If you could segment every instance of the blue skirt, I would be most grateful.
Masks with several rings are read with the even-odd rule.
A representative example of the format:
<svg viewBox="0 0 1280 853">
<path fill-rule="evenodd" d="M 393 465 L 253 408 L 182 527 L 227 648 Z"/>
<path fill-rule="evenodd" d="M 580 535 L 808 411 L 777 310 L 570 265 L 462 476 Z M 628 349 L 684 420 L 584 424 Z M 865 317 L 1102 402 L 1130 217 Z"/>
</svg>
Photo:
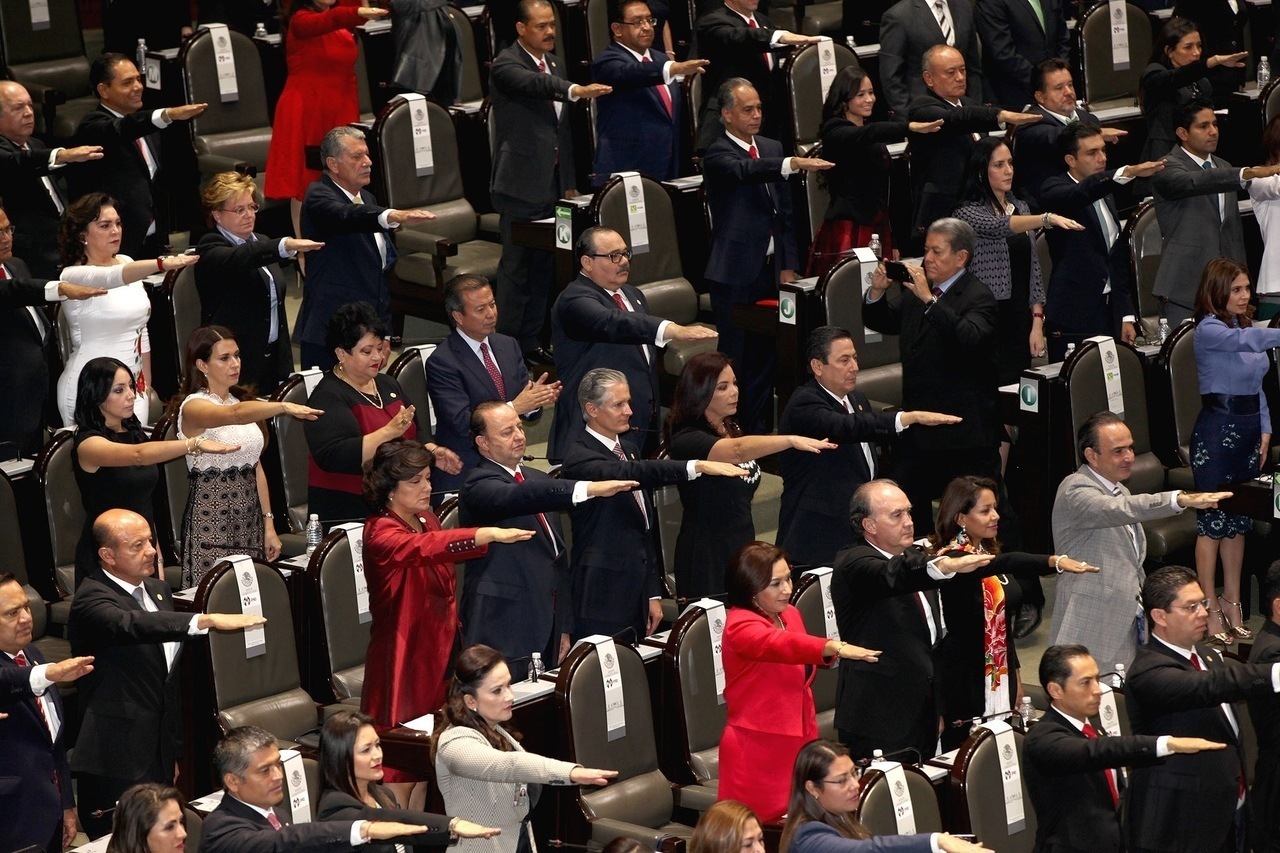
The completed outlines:
<svg viewBox="0 0 1280 853">
<path fill-rule="evenodd" d="M 1261 435 L 1260 414 L 1239 415 L 1207 408 L 1202 409 L 1195 423 L 1191 439 L 1191 460 L 1196 490 L 1213 491 L 1222 485 L 1246 482 L 1259 473 L 1258 447 Z M 1231 514 L 1220 509 L 1197 510 L 1197 534 L 1218 540 L 1248 533 L 1253 523 L 1248 516 Z"/>
</svg>

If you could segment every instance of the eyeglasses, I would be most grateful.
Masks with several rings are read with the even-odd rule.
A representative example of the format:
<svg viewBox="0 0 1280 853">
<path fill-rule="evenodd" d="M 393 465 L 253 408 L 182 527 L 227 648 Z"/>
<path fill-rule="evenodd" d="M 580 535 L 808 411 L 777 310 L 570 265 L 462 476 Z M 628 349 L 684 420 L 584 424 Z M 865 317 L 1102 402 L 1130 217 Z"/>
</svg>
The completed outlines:
<svg viewBox="0 0 1280 853">
<path fill-rule="evenodd" d="M 858 782 L 863 772 L 863 768 L 855 767 L 855 771 L 833 778 L 820 780 L 821 784 L 830 784 L 839 787 L 848 787 Z"/>
<path fill-rule="evenodd" d="M 633 21 L 620 21 L 619 23 L 626 26 L 641 27 L 647 26 L 656 28 L 658 22 L 656 18 L 652 17 L 644 18 Z"/>
<path fill-rule="evenodd" d="M 630 260 L 634 254 L 629 248 L 603 254 L 591 253 L 586 254 L 588 257 L 597 258 L 608 258 L 613 264 L 618 264 L 624 260 Z"/>
<path fill-rule="evenodd" d="M 12 225 L 8 227 L 0 230 L 0 236 L 6 236 L 12 238 L 15 234 L 17 229 Z"/>
<path fill-rule="evenodd" d="M 260 208 L 257 203 L 247 205 L 234 208 L 222 208 L 221 211 L 233 214 L 237 216 L 243 216 L 247 213 L 252 213 L 256 214 Z"/>
<path fill-rule="evenodd" d="M 1171 605 L 1171 609 L 1177 609 L 1193 615 L 1201 611 L 1209 612 L 1210 607 L 1210 602 L 1207 598 L 1187 605 Z"/>
</svg>

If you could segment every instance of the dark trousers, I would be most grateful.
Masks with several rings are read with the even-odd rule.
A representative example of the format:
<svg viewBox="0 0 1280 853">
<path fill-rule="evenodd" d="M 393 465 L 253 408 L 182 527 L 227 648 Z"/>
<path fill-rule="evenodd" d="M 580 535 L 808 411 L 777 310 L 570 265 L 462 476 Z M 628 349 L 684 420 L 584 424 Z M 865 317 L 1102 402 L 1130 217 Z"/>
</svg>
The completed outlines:
<svg viewBox="0 0 1280 853">
<path fill-rule="evenodd" d="M 125 779 L 82 773 L 75 774 L 76 786 L 77 813 L 82 829 L 91 840 L 98 838 L 111 832 L 115 805 L 122 793 L 130 787 L 141 782 L 156 782 L 168 785 L 173 783 L 173 770 L 171 766 L 167 774 L 161 774 L 158 760 L 142 779 Z M 103 812 L 98 817 L 94 812 Z"/>
<path fill-rule="evenodd" d="M 733 362 L 739 389 L 739 401 L 736 419 L 746 434 L 761 434 L 767 432 L 767 412 L 772 400 L 777 354 L 777 343 L 774 337 L 738 328 L 733 321 L 733 308 L 735 304 L 753 305 L 757 300 L 776 295 L 778 286 L 774 261 L 770 259 L 764 265 L 756 281 L 749 286 L 746 298 L 736 297 L 730 284 L 709 281 L 714 321 L 719 335 L 718 349 Z"/>
<path fill-rule="evenodd" d="M 300 342 L 300 370 L 305 370 L 315 367 L 325 370 L 330 370 L 337 365 L 336 356 L 333 351 L 320 344 L 313 344 L 305 342 Z"/>
<path fill-rule="evenodd" d="M 899 742 L 887 742 L 882 739 L 869 737 L 857 732 L 841 729 L 837 729 L 840 742 L 846 746 L 854 759 L 871 759 L 875 750 L 883 750 L 887 760 L 899 760 L 905 763 L 914 763 L 918 760 L 926 760 L 937 754 L 938 733 L 937 729 L 938 719 L 937 713 L 926 707 L 909 735 L 905 737 Z M 918 752 L 916 756 L 911 755 L 911 751 Z"/>
<path fill-rule="evenodd" d="M 517 245 L 512 240 L 512 226 L 514 222 L 542 219 L 554 215 L 554 199 L 536 204 L 493 193 L 493 203 L 500 216 L 499 223 L 502 252 L 495 288 L 495 297 L 498 307 L 498 331 L 513 337 L 519 342 L 522 352 L 527 353 L 541 346 L 540 335 L 544 328 L 550 328 L 547 321 L 548 299 L 554 273 L 554 257 L 553 252 Z"/>
</svg>

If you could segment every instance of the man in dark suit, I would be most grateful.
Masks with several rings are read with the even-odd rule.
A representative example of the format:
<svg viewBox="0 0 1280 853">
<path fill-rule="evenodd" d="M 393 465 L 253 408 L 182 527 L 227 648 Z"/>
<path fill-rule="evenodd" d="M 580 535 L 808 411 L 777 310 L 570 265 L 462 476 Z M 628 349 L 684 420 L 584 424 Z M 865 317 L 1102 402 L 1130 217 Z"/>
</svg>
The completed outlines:
<svg viewBox="0 0 1280 853">
<path fill-rule="evenodd" d="M 393 229 L 435 219 L 430 211 L 383 208 L 365 188 L 370 181 L 371 162 L 363 133 L 348 125 L 331 129 L 322 140 L 320 153 L 326 174 L 308 186 L 301 206 L 300 223 L 302 237 L 324 244 L 324 248 L 312 252 L 307 261 L 305 286 L 297 320 L 297 331 L 303 368 L 333 368 L 337 356 L 324 346 L 328 320 L 341 305 L 364 301 L 374 306 L 387 328 L 392 328 L 389 287 L 387 277 L 397 258 L 390 234 Z"/>
<path fill-rule="evenodd" d="M 897 478 L 911 501 L 915 526 L 921 534 L 934 530 L 931 505 L 953 478 L 964 473 L 999 480 L 998 441 L 1002 434 L 993 348 L 997 307 L 989 288 L 967 269 L 976 237 L 971 227 L 959 219 L 940 219 L 930 226 L 925 243 L 924 268 L 907 264 L 911 279 L 886 296 L 890 284 L 881 264 L 874 273 L 863 310 L 866 325 L 884 333 L 900 335 L 903 381 L 903 408 L 958 415 L 963 421 L 904 436 Z"/>
<path fill-rule="evenodd" d="M 50 394 L 50 381 L 58 364 L 56 335 L 42 305 L 64 299 L 83 299 L 107 293 L 102 289 L 63 282 L 35 279 L 22 261 L 14 257 L 12 249 L 15 233 L 4 207 L 0 207 L 0 358 L 6 367 L 0 374 L 0 397 L 7 401 L 0 418 L 0 442 L 14 444 L 24 457 L 34 458 L 44 443 L 44 426 L 52 420 L 46 409 Z"/>
<path fill-rule="evenodd" d="M 1273 695 L 1248 699 L 1249 718 L 1255 733 L 1257 745 L 1257 754 L 1250 800 L 1250 827 L 1255 853 L 1277 853 L 1280 849 L 1280 697 Z M 1280 561 L 1271 564 L 1260 592 L 1259 610 L 1266 617 L 1262 627 L 1256 634 L 1249 658 L 1250 664 L 1269 664 L 1280 661 Z"/>
<path fill-rule="evenodd" d="M 935 219 L 950 216 L 957 202 L 968 157 L 977 133 L 986 133 L 1001 127 L 1028 125 L 1039 121 L 1042 116 L 985 106 L 966 96 L 967 72 L 964 56 L 956 48 L 940 45 L 926 50 L 923 61 L 923 80 L 928 90 L 911 101 L 908 111 L 909 121 L 929 122 L 945 120 L 940 130 L 933 133 L 914 135 L 911 141 L 912 183 L 915 199 L 914 232 L 921 235 Z"/>
<path fill-rule="evenodd" d="M 1195 646 L 1206 637 L 1209 603 L 1193 572 L 1185 568 L 1170 565 L 1148 575 L 1142 587 L 1141 600 L 1151 637 L 1136 655 L 1126 683 L 1127 706 L 1133 733 L 1201 737 L 1228 745 L 1227 750 L 1171 757 L 1159 766 L 1135 769 L 1131 775 L 1129 850 L 1174 853 L 1238 850 L 1237 831 L 1243 829 L 1243 816 L 1238 813 L 1245 800 L 1245 775 L 1239 716 L 1230 703 L 1280 693 L 1280 663 L 1228 666 L 1218 651 Z"/>
<path fill-rule="evenodd" d="M 91 191 L 103 191 L 116 200 L 123 227 L 119 253 L 138 259 L 159 256 L 169 239 L 166 182 L 161 176 L 161 144 L 157 134 L 176 121 L 187 121 L 205 112 L 207 104 L 189 104 L 150 111 L 142 110 L 144 84 L 133 61 L 123 54 L 107 52 L 96 58 L 90 66 L 90 85 L 100 100 L 99 107 L 83 116 L 73 138 L 79 146 L 98 146 L 104 155 L 101 159 L 89 161 L 68 176 L 71 201 Z"/>
<path fill-rule="evenodd" d="M 992 561 L 989 555 L 934 558 L 915 545 L 910 500 L 893 481 L 880 479 L 859 486 L 850 501 L 848 523 L 854 532 L 852 546 L 838 555 L 831 578 L 831 595 L 841 639 L 856 644 L 874 638 L 890 666 L 885 672 L 859 661 L 841 661 L 837 691 L 835 722 L 842 742 L 858 757 L 871 757 L 876 748 L 888 753 L 909 749 L 917 751 L 921 760 L 934 756 L 940 730 L 939 694 L 935 689 L 935 649 L 947 631 L 937 586 L 959 572 L 980 571 Z"/>
<path fill-rule="evenodd" d="M 102 152 L 99 146 L 49 149 L 41 140 L 33 137 L 35 114 L 32 98 L 24 87 L 13 81 L 0 81 L 0 185 L 3 189 L 6 210 L 15 228 L 14 251 L 26 259 L 37 277 L 55 278 L 60 267 L 57 234 L 62 213 L 70 199 L 61 172 L 63 166 L 102 158 Z"/>
<path fill-rule="evenodd" d="M 560 381 L 548 382 L 545 372 L 536 382 L 531 381 L 518 344 L 513 338 L 496 332 L 498 312 L 492 289 L 485 277 L 470 274 L 457 276 L 446 283 L 444 297 L 445 311 L 454 324 L 454 332 L 438 345 L 425 364 L 428 389 L 436 417 L 436 442 L 454 451 L 462 461 L 463 470 L 455 476 L 442 471 L 433 475 L 433 495 L 459 490 L 467 473 L 480 460 L 469 432 L 473 409 L 483 402 L 494 400 L 507 403 L 522 419 L 532 422 L 541 418 L 543 407 L 558 401 L 562 385 Z"/>
<path fill-rule="evenodd" d="M 213 756 L 215 769 L 223 785 L 224 795 L 219 805 L 204 821 L 200 848 L 203 853 L 273 853 L 287 851 L 349 851 L 368 842 L 386 841 L 426 833 L 428 826 L 411 825 L 391 820 L 332 820 L 293 824 L 291 809 L 278 807 L 284 798 L 284 776 L 279 749 L 274 735 L 256 726 L 242 726 L 229 730 L 216 747 Z"/>
<path fill-rule="evenodd" d="M 706 150 L 703 167 L 708 207 L 712 222 L 712 237 L 706 272 L 719 339 L 719 349 L 734 362 L 740 390 L 737 420 L 747 434 L 766 433 L 764 413 L 772 391 L 776 344 L 771 336 L 744 331 L 733 323 L 734 305 L 751 305 L 764 298 L 776 298 L 780 283 L 795 282 L 800 263 L 796 245 L 790 188 L 786 179 L 800 170 L 814 171 L 830 169 L 834 164 L 817 158 L 785 157 L 781 142 L 758 135 L 762 118 L 762 104 L 757 90 L 744 78 L 730 78 L 722 84 L 717 95 L 724 131 Z"/>
<path fill-rule="evenodd" d="M 967 94 L 973 103 L 985 103 L 978 34 L 974 25 L 972 4 L 953 0 L 900 0 L 884 12 L 880 19 L 879 56 L 880 88 L 891 112 L 900 120 L 905 120 L 911 103 L 926 92 L 922 73 L 925 69 L 923 59 L 928 50 L 937 45 L 951 46 L 961 52 L 966 72 L 965 85 L 960 88 L 960 94 Z"/>
<path fill-rule="evenodd" d="M 661 561 L 655 551 L 652 529 L 657 519 L 648 489 L 690 480 L 702 475 L 745 476 L 750 472 L 733 464 L 708 461 L 638 460 L 630 445 L 622 443 L 619 437 L 631 427 L 631 396 L 625 374 L 608 368 L 596 368 L 587 373 L 578 387 L 577 400 L 587 423 L 565 455 L 561 476 L 574 480 L 621 480 L 638 482 L 640 489 L 585 502 L 570 509 L 573 530 L 571 598 L 574 640 L 593 634 L 615 635 L 630 629 L 637 639 L 652 633 L 663 618 L 659 599 L 664 595 Z"/>
<path fill-rule="evenodd" d="M 521 465 L 527 445 L 522 420 L 511 407 L 496 400 L 478 404 L 470 419 L 471 435 L 482 458 L 467 476 L 460 499 L 460 523 L 465 527 L 497 525 L 537 531 L 532 539 L 507 545 L 491 545 L 486 556 L 469 562 L 461 607 L 463 644 L 483 643 L 499 650 L 510 663 L 513 680 L 522 680 L 527 673 L 530 652 L 540 652 L 549 667 L 557 664 L 569 650 L 573 624 L 568 553 L 561 527 L 560 514 L 593 498 L 605 498 L 640 487 L 635 480 L 576 481 L 565 478 L 553 479 L 541 471 Z"/>
<path fill-rule="evenodd" d="M 546 318 L 546 305 L 553 275 L 552 252 L 516 245 L 512 238 L 512 223 L 552 217 L 557 198 L 575 195 L 574 155 L 567 103 L 609 94 L 609 86 L 570 84 L 564 61 L 551 53 L 556 42 L 555 13 L 547 0 L 518 0 L 515 4 L 517 41 L 496 55 L 490 71 L 492 157 L 491 199 L 500 217 L 499 226 L 503 250 L 496 283 L 501 332 L 515 338 L 528 358 L 543 364 L 552 361 L 539 342 Z"/>
<path fill-rule="evenodd" d="M 1042 208 L 1085 225 L 1083 232 L 1056 228 L 1045 233 L 1053 263 L 1051 276 L 1046 291 L 1046 333 L 1050 362 L 1063 360 L 1067 344 L 1080 345 L 1086 338 L 1105 334 L 1132 344 L 1137 336 L 1136 315 L 1133 303 L 1128 251 L 1125 242 L 1119 239 L 1121 222 L 1112 193 L 1136 177 L 1149 177 L 1165 168 L 1161 160 L 1107 170 L 1104 136 L 1100 129 L 1090 123 L 1078 122 L 1062 128 L 1056 143 L 1068 172 L 1048 179 L 1041 187 Z"/>
<path fill-rule="evenodd" d="M 781 137 L 784 115 L 782 86 L 783 78 L 779 71 L 779 59 L 771 55 L 774 45 L 802 45 L 816 43 L 818 39 L 775 28 L 766 15 L 759 11 L 760 0 L 723 0 L 723 4 L 700 14 L 695 25 L 690 55 L 709 61 L 703 83 L 704 101 L 702 105 L 695 148 L 699 151 L 707 150 L 722 134 L 721 115 L 722 105 L 717 96 L 726 80 L 743 77 L 759 93 L 764 107 L 766 135 L 775 138 Z"/>
<path fill-rule="evenodd" d="M 77 805 L 82 829 L 93 839 L 111 830 L 110 811 L 121 793 L 133 784 L 146 781 L 170 784 L 175 777 L 182 732 L 182 701 L 177 661 L 186 638 L 213 630 L 233 631 L 264 624 L 263 617 L 243 614 L 175 614 L 168 584 L 154 577 L 156 552 L 147 521 L 132 511 L 116 509 L 100 514 L 93 526 L 101 566 L 78 585 L 67 627 L 73 655 L 95 658 L 94 671 L 81 680 L 80 697 L 84 718 L 70 763 L 77 780 Z"/>
<path fill-rule="evenodd" d="M 596 104 L 596 143 L 593 182 L 597 187 L 618 171 L 637 171 L 656 180 L 670 180 L 679 174 L 681 159 L 680 141 L 683 130 L 684 99 L 679 84 L 686 75 L 703 73 L 708 60 L 694 59 L 678 62 L 669 59 L 665 53 L 652 47 L 655 36 L 654 19 L 646 0 L 623 0 L 616 8 L 610 3 L 612 20 L 610 26 L 615 41 L 593 58 L 590 79 L 613 88 L 612 93 L 601 97 Z"/>
<path fill-rule="evenodd" d="M 0 571 L 0 709 L 8 718 L 0 717 L 0 777 L 7 781 L 0 789 L 0 810 L 7 818 L 0 822 L 0 849 L 8 851 L 36 847 L 55 853 L 70 843 L 77 833 L 71 774 L 68 768 L 64 734 L 67 717 L 57 684 L 69 683 L 92 671 L 93 657 L 74 658 L 49 664 L 34 644 L 32 614 L 26 590 L 14 575 Z"/>
<path fill-rule="evenodd" d="M 701 326 L 684 326 L 648 315 L 647 302 L 640 290 L 627 284 L 631 254 L 622 236 L 610 228 L 594 227 L 583 231 L 574 248 L 580 264 L 580 274 L 558 297 L 552 311 L 552 335 L 557 373 L 566 388 L 576 389 L 589 370 L 599 367 L 614 367 L 626 375 L 632 395 L 630 424 L 636 451 L 657 447 L 658 377 L 659 348 L 671 340 L 709 340 L 717 337 L 714 331 Z M 556 407 L 548 449 L 550 460 L 559 462 L 582 429 L 581 410 L 570 405 Z"/>
<path fill-rule="evenodd" d="M 983 48 L 983 61 L 986 83 L 991 101 L 1011 109 L 1020 110 L 1031 101 L 1033 69 L 1036 64 L 1050 57 L 1068 60 L 1070 47 L 1062 0 L 985 0 L 974 6 L 975 25 Z"/>
<path fill-rule="evenodd" d="M 879 476 L 879 465 L 874 444 L 911 426 L 957 423 L 960 418 L 928 412 L 901 412 L 896 415 L 874 412 L 866 396 L 855 390 L 859 361 L 850 332 L 835 326 L 821 326 L 812 332 L 807 343 L 808 364 L 814 378 L 793 392 L 779 424 L 779 434 L 796 434 L 833 441 L 840 447 L 823 455 L 821 460 L 795 450 L 785 450 L 780 456 L 783 489 L 776 540 L 796 565 L 831 566 L 838 552 L 851 545 L 858 533 L 848 523 L 847 509 L 857 487 Z"/>
<path fill-rule="evenodd" d="M 1097 665 L 1083 645 L 1054 645 L 1045 650 L 1039 666 L 1039 680 L 1052 705 L 1027 734 L 1024 747 L 1024 773 L 1037 821 L 1036 853 L 1093 853 L 1123 850 L 1118 808 L 1124 783 L 1118 768 L 1126 766 L 1151 766 L 1170 754 L 1193 754 L 1205 750 L 1221 750 L 1226 746 L 1199 738 L 1144 735 L 1111 738 L 1098 731 L 1090 721 L 1099 711 L 1102 693 Z"/>
</svg>

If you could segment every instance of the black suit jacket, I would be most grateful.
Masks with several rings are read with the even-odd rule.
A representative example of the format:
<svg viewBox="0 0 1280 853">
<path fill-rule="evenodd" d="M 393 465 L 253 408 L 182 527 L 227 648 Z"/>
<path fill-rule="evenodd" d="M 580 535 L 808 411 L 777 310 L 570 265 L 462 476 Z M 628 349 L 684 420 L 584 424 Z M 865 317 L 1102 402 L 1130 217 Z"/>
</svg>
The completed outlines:
<svg viewBox="0 0 1280 853">
<path fill-rule="evenodd" d="M 201 300 L 201 323 L 222 325 L 236 332 L 242 359 L 241 384 L 254 383 L 260 395 L 268 395 L 294 371 L 285 302 L 288 279 L 280 266 L 279 241 L 257 233 L 254 240 L 235 246 L 217 229 L 205 234 L 197 247 L 202 261 L 194 267 L 196 284 Z M 268 287 L 275 293 L 278 340 L 274 362 L 266 360 L 271 318 L 271 294 Z"/>
<path fill-rule="evenodd" d="M 0 135 L 0 184 L 4 189 L 4 210 L 16 230 L 13 239 L 12 250 L 14 254 L 27 260 L 35 274 L 50 280 L 55 279 L 60 266 L 57 234 L 61 215 L 44 182 L 47 177 L 65 206 L 70 200 L 63 174 L 65 168 L 49 168 L 50 149 L 39 139 L 30 137 L 25 151 L 8 139 Z M 77 163 L 66 168 L 76 169 Z"/>
<path fill-rule="evenodd" d="M 657 424 L 658 386 L 658 366 L 663 355 L 654 342 L 662 320 L 648 314 L 647 301 L 640 290 L 624 284 L 621 291 L 635 311 L 623 312 L 605 289 L 580 274 L 558 296 L 552 310 L 552 340 L 557 372 L 565 391 L 565 401 L 556 407 L 548 451 L 553 462 L 562 459 L 583 428 L 582 412 L 576 401 L 579 384 L 588 371 L 600 367 L 618 369 L 627 376 L 631 397 L 633 440 L 637 446 L 645 445 L 648 431 Z"/>
<path fill-rule="evenodd" d="M 351 851 L 350 837 L 353 820 L 323 821 L 292 825 L 290 810 L 277 806 L 273 810 L 283 827 L 279 830 L 274 830 L 265 817 L 227 793 L 220 804 L 204 821 L 200 847 L 201 853 L 283 853 L 287 851 Z"/>
<path fill-rule="evenodd" d="M 1219 703 L 1272 694 L 1271 665 L 1227 666 L 1218 652 L 1202 647 L 1196 649 L 1208 669 L 1198 672 L 1187 660 L 1153 636 L 1136 654 L 1126 684 L 1126 701 L 1134 734 L 1194 736 L 1228 744 L 1227 750 L 1170 756 L 1159 766 L 1137 769 L 1131 774 L 1129 835 L 1131 849 L 1187 853 L 1219 848 L 1230 832 L 1236 808 L 1238 780 L 1243 772 L 1243 748 Z"/>
<path fill-rule="evenodd" d="M 1036 852 L 1041 853 L 1096 853 L 1123 849 L 1120 825 L 1104 769 L 1156 764 L 1157 736 L 1106 737 L 1099 729 L 1099 737 L 1089 739 L 1052 706 L 1028 732 L 1024 744 L 1024 769 L 1028 790 L 1037 819 Z"/>
<path fill-rule="evenodd" d="M 403 837 L 399 843 L 415 846 L 445 847 L 452 842 L 448 829 L 449 817 L 416 810 L 400 809 L 393 793 L 378 783 L 370 783 L 369 788 L 371 793 L 380 804 L 380 808 L 372 809 L 351 795 L 333 788 L 328 788 L 323 791 L 316 809 L 317 819 L 322 822 L 337 821 L 374 820 L 391 821 L 431 827 L 432 831 L 419 835 Z M 362 845 L 362 853 L 396 853 L 396 840 Z"/>
<path fill-rule="evenodd" d="M 1070 44 L 1061 0 L 1036 0 L 1043 12 L 1044 22 L 1043 28 L 1027 0 L 985 0 L 974 6 L 975 23 L 983 49 L 983 62 L 988 90 L 994 102 L 1018 111 L 1028 103 L 1033 103 L 1031 79 L 1035 65 L 1051 56 L 1068 60 Z"/>
<path fill-rule="evenodd" d="M 648 489 L 687 481 L 687 462 L 660 460 L 637 460 L 626 442 L 621 443 L 629 459 L 624 462 L 586 431 L 580 433 L 565 455 L 561 475 L 572 480 L 639 480 L 649 522 L 648 528 L 631 492 L 589 500 L 571 509 L 573 540 L 571 556 L 573 617 L 616 623 L 619 631 L 630 625 L 643 637 L 649 599 L 663 594 L 660 561 L 656 553 L 651 528 L 657 522 Z"/>
<path fill-rule="evenodd" d="M 572 85 L 567 78 L 564 61 L 550 53 L 543 55 L 549 72 L 540 73 L 533 59 L 518 42 L 504 49 L 494 58 L 490 72 L 491 121 L 493 125 L 493 161 L 490 186 L 499 213 L 508 205 L 504 198 L 527 205 L 546 205 L 548 210 L 565 191 L 574 187 L 574 161 L 568 94 Z M 561 102 L 559 117 L 554 102 Z"/>
<path fill-rule="evenodd" d="M 1280 837 L 1280 697 L 1273 695 L 1251 697 L 1248 701 L 1249 715 L 1256 737 L 1258 750 L 1250 799 L 1250 824 L 1256 853 L 1266 850 L 1271 853 Z M 1280 660 L 1280 626 L 1268 619 L 1256 635 L 1249 658 L 1249 663 L 1272 664 Z"/>
<path fill-rule="evenodd" d="M 891 111 L 900 119 L 905 119 L 912 100 L 928 93 L 922 78 L 922 58 L 927 49 L 944 41 L 942 32 L 929 2 L 925 0 L 900 0 L 883 13 L 880 20 L 879 55 L 881 88 Z M 964 55 L 967 72 L 968 96 L 978 103 L 985 101 L 980 47 L 971 4 L 957 0 L 947 0 L 955 35 L 955 46 Z"/>
<path fill-rule="evenodd" d="M 533 468 L 521 467 L 525 482 L 517 483 L 514 477 L 494 461 L 482 457 L 467 477 L 460 499 L 460 524 L 465 527 L 495 526 L 533 530 L 538 534 L 528 541 L 509 544 L 491 543 L 486 556 L 469 561 L 461 606 L 464 645 L 483 643 L 499 650 L 510 661 L 528 656 L 532 651 L 545 651 L 553 634 L 572 632 L 572 613 L 569 603 L 569 561 L 559 513 L 572 509 L 573 480 L 555 479 Z M 552 539 L 536 515 L 540 511 L 551 529 Z"/>
<path fill-rule="evenodd" d="M 1020 197 L 1028 201 L 1034 210 L 1040 211 L 1044 209 L 1040 196 L 1043 184 L 1050 178 L 1066 174 L 1066 164 L 1057 149 L 1057 141 L 1066 125 L 1038 104 L 1028 111 L 1042 116 L 1038 123 L 1018 128 L 1014 137 L 1015 190 Z M 1101 122 L 1093 114 L 1082 108 L 1077 108 L 1074 114 L 1077 120 L 1100 126 Z"/>
<path fill-rule="evenodd" d="M 46 303 L 44 292 L 46 281 L 33 279 L 25 264 L 16 257 L 3 264 L 10 276 L 0 281 L 0 360 L 6 367 L 0 374 L 0 397 L 7 402 L 0 417 L 0 441 L 15 443 L 26 457 L 34 457 L 43 444 L 43 432 L 50 387 L 51 365 L 57 366 L 56 336 L 42 308 Z M 36 317 L 27 306 L 36 306 Z"/>
<path fill-rule="evenodd" d="M 306 344 L 324 345 L 328 320 L 338 308 L 350 302 L 365 301 L 374 306 L 387 328 L 391 327 L 390 300 L 387 275 L 397 259 L 390 231 L 381 227 L 378 220 L 386 208 L 378 205 L 369 190 L 360 190 L 361 204 L 354 204 L 344 191 L 326 174 L 307 187 L 301 207 L 300 225 L 302 237 L 326 243 L 325 248 L 308 253 L 306 283 L 298 317 L 296 333 L 298 340 Z M 379 231 L 385 236 L 386 260 L 384 265 L 374 236 Z"/>
<path fill-rule="evenodd" d="M 902 437 L 905 447 L 934 450 L 995 448 L 1000 428 L 994 354 L 994 338 L 997 306 L 989 288 L 968 270 L 961 275 L 929 310 L 915 295 L 895 286 L 881 299 L 862 306 L 866 325 L 884 333 L 900 335 L 901 360 L 903 365 L 903 409 L 941 412 L 962 416 L 962 423 L 905 432 Z"/>
<path fill-rule="evenodd" d="M 873 412 L 866 396 L 856 391 L 849 395 L 853 413 L 848 412 L 812 377 L 793 393 L 780 420 L 779 434 L 797 434 L 815 438 L 828 438 L 839 445 L 836 450 L 817 455 L 788 449 L 779 456 L 783 487 L 776 540 L 795 564 L 814 566 L 831 565 L 837 553 L 853 543 L 856 536 L 849 523 L 848 508 L 854 490 L 872 478 L 861 442 L 872 442 L 894 435 L 894 418 L 893 414 Z"/>
<path fill-rule="evenodd" d="M 30 666 L 21 668 L 6 654 L 0 652 L 0 710 L 10 716 L 0 722 L 0 811 L 7 818 L 0 822 L 0 850 L 19 850 L 31 846 L 45 847 L 61 825 L 63 811 L 74 807 L 71 775 L 64 742 L 69 721 L 56 684 L 43 693 L 43 702 L 54 708 L 62 723 L 57 740 L 52 739 L 30 688 L 30 668 L 46 662 L 36 646 L 30 645 L 22 649 Z"/>
<path fill-rule="evenodd" d="M 958 199 L 964 172 L 975 132 L 985 133 L 998 127 L 999 108 L 979 105 L 970 98 L 961 98 L 961 106 L 957 107 L 927 89 L 924 94 L 912 101 L 909 110 L 909 121 L 930 122 L 939 119 L 946 120 L 941 129 L 933 133 L 916 135 L 911 139 L 912 183 L 916 203 L 913 220 L 916 233 L 923 233 L 935 219 L 951 216 Z"/>
<path fill-rule="evenodd" d="M 723 131 L 717 94 L 721 85 L 730 78 L 740 77 L 749 81 L 756 90 L 762 101 L 764 124 L 761 131 L 764 135 L 777 138 L 782 124 L 780 90 L 779 57 L 772 57 L 773 71 L 769 70 L 764 57 L 770 54 L 770 41 L 776 29 L 761 9 L 755 12 L 754 18 L 758 26 L 752 29 L 742 16 L 721 4 L 698 17 L 694 30 L 690 56 L 710 61 L 701 80 L 704 95 L 696 147 L 706 151 Z"/>
<path fill-rule="evenodd" d="M 70 198 L 75 199 L 88 192 L 103 191 L 117 201 L 123 229 L 120 253 L 139 259 L 149 225 L 154 218 L 160 242 L 167 242 L 168 217 L 164 193 L 156 190 L 165 185 L 158 128 L 152 120 L 152 110 L 144 109 L 123 117 L 117 117 L 101 104 L 81 120 L 73 139 L 74 145 L 97 145 L 103 148 L 103 159 L 85 162 L 68 175 Z M 144 158 L 137 146 L 138 139 L 147 147 L 158 167 L 154 184 Z"/>
<path fill-rule="evenodd" d="M 1195 22 L 1202 39 L 1202 55 L 1206 60 L 1209 56 L 1228 54 L 1253 49 L 1245 40 L 1244 29 L 1248 22 L 1249 2 L 1238 2 L 1234 12 L 1227 0 L 1179 0 L 1175 4 L 1175 15 L 1188 18 Z M 1235 69 L 1220 65 L 1206 72 L 1214 91 L 1213 99 L 1216 107 L 1225 107 L 1230 93 L 1243 85 L 1246 75 L 1246 68 Z"/>
<path fill-rule="evenodd" d="M 182 731 L 179 656 L 172 669 L 167 669 L 162 643 L 187 640 L 192 615 L 174 613 L 169 586 L 162 581 L 147 577 L 142 585 L 160 612 L 148 612 L 99 568 L 78 584 L 67 627 L 73 656 L 94 655 L 94 671 L 77 681 L 84 718 L 72 757 L 72 767 L 76 772 L 139 781 L 169 781 L 179 752 Z M 144 778 L 151 768 L 159 766 L 162 779 Z"/>
</svg>

